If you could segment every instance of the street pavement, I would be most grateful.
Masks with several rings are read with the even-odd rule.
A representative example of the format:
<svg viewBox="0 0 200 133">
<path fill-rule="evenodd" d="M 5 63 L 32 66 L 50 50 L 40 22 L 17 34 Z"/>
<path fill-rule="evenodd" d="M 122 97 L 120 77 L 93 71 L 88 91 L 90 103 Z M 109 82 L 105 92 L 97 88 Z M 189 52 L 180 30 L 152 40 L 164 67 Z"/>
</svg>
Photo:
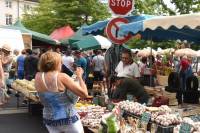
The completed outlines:
<svg viewBox="0 0 200 133">
<path fill-rule="evenodd" d="M 14 114 L 1 114 L 0 117 L 0 133 L 48 133 L 48 132 L 45 127 L 42 123 L 42 120 L 40 116 L 32 116 L 27 113 L 18 113 Z"/>
<path fill-rule="evenodd" d="M 32 114 L 28 113 L 28 109 L 27 105 L 22 104 L 23 98 L 23 96 L 22 95 L 19 99 L 19 106 L 17 109 L 17 99 L 14 94 L 10 94 L 11 97 L 8 103 L 2 108 L 0 106 L 0 133 L 48 133 L 48 132 L 42 122 L 42 116 L 37 114 Z"/>
</svg>

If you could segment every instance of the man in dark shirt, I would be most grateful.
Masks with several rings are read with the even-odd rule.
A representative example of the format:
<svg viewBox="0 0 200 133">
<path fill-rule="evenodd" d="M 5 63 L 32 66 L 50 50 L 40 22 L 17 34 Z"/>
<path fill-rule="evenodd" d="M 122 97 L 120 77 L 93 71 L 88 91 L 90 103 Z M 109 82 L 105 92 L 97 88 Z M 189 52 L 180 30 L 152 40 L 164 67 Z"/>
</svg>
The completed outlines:
<svg viewBox="0 0 200 133">
<path fill-rule="evenodd" d="M 33 50 L 33 52 L 31 49 L 27 49 L 26 51 L 27 55 L 24 62 L 24 73 L 25 79 L 30 80 L 34 79 L 35 77 L 35 75 L 38 71 L 38 63 L 39 59 L 38 54 L 37 52 Z"/>
<path fill-rule="evenodd" d="M 127 98 L 128 93 L 129 95 L 133 95 L 133 97 L 137 99 L 137 102 L 142 103 L 148 103 L 149 96 L 144 89 L 144 88 L 137 80 L 132 78 L 116 77 L 115 82 L 115 89 L 114 87 L 112 98 L 115 99 L 122 100 L 126 100 Z"/>
</svg>

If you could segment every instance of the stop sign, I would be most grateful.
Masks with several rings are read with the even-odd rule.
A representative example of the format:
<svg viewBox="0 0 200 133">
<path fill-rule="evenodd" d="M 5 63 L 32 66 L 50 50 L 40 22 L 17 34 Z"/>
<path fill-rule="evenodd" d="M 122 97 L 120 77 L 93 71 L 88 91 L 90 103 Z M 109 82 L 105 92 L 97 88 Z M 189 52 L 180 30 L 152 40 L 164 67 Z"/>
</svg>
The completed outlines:
<svg viewBox="0 0 200 133">
<path fill-rule="evenodd" d="M 117 15 L 126 15 L 133 10 L 133 0 L 109 0 L 109 7 L 113 13 L 115 13 Z"/>
</svg>

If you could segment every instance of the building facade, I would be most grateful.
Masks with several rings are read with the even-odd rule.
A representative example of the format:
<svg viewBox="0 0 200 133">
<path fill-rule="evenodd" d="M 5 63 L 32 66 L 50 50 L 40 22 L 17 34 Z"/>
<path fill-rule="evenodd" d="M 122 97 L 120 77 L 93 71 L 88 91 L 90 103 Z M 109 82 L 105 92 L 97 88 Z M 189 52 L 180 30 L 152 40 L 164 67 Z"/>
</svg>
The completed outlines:
<svg viewBox="0 0 200 133">
<path fill-rule="evenodd" d="M 17 19 L 22 17 L 22 15 L 26 12 L 32 11 L 30 10 L 38 5 L 38 0 L 0 0 L 0 25 L 10 25 L 16 22 Z"/>
</svg>

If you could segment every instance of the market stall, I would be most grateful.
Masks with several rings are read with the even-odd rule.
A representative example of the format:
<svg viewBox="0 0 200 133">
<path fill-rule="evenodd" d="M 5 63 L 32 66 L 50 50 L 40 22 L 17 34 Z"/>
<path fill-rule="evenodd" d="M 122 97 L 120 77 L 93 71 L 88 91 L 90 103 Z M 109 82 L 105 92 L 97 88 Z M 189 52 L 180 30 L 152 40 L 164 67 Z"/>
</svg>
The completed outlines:
<svg viewBox="0 0 200 133">
<path fill-rule="evenodd" d="M 184 109 L 180 109 L 176 107 L 171 108 L 171 107 L 164 105 L 165 106 L 155 107 L 148 107 L 139 103 L 131 101 L 122 101 L 117 104 L 113 110 L 113 114 L 106 118 L 102 117 L 104 118 L 102 120 L 104 124 L 101 126 L 105 129 L 103 130 L 111 131 L 115 130 L 116 132 L 131 133 L 136 133 L 134 132 L 141 133 L 147 132 L 156 133 L 162 133 L 183 132 L 191 133 L 196 132 L 194 133 L 199 132 L 199 128 L 198 128 L 200 112 L 198 111 L 194 114 L 193 115 L 188 113 L 189 112 Z M 108 122 L 105 122 L 107 120 L 112 117 L 114 117 L 115 124 L 116 125 L 111 127 Z M 103 126 L 106 123 L 107 127 Z M 198 105 L 195 107 L 199 109 Z M 186 126 L 188 126 L 191 128 L 186 128 Z M 189 115 L 184 115 L 187 114 Z"/>
</svg>

